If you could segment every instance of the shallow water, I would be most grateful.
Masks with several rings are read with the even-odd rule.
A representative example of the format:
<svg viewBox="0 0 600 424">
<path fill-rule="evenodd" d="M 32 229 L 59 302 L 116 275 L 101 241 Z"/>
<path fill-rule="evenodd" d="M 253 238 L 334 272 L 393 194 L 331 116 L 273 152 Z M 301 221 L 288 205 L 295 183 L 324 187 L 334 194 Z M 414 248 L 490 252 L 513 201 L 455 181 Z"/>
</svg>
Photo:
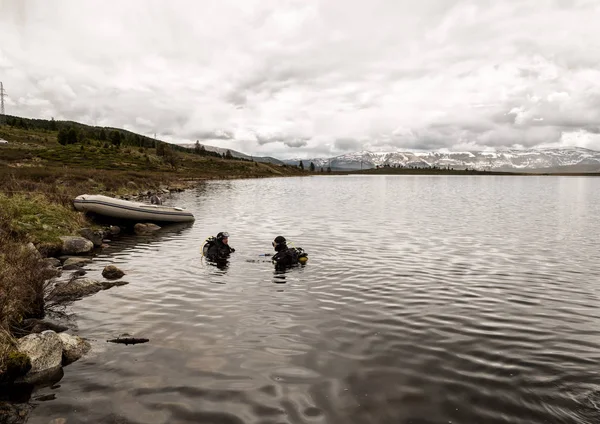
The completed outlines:
<svg viewBox="0 0 600 424">
<path fill-rule="evenodd" d="M 600 179 L 579 177 L 321 176 L 315 177 L 211 182 L 173 198 L 170 203 L 192 209 L 197 219 L 195 224 L 166 227 L 153 236 L 119 238 L 88 267 L 90 277 L 99 277 L 104 265 L 114 264 L 125 270 L 129 285 L 104 291 L 71 305 L 76 334 L 93 339 L 93 353 L 66 368 L 59 387 L 42 389 L 34 395 L 55 394 L 55 399 L 37 403 L 29 423 L 46 423 L 62 417 L 69 423 L 523 423 L 600 423 L 600 280 Z M 259 253 L 271 253 L 271 240 L 279 233 L 309 252 L 308 265 L 278 275 Z M 226 269 L 218 269 L 201 259 L 200 248 L 204 238 L 224 230 L 231 233 L 230 244 L 237 249 Z M 151 339 L 149 343 L 132 346 L 109 344 L 104 341 L 123 333 Z"/>
</svg>

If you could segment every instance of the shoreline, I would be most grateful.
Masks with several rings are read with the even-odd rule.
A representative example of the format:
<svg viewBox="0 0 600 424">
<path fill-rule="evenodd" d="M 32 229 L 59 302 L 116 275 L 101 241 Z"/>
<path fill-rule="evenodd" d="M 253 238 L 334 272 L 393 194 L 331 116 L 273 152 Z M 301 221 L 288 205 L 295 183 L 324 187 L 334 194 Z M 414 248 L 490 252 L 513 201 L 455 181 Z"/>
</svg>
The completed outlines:
<svg viewBox="0 0 600 424">
<path fill-rule="evenodd" d="M 63 375 L 62 368 L 86 355 L 91 348 L 89 342 L 73 333 L 53 317 L 53 309 L 75 302 L 103 290 L 128 283 L 121 278 L 126 274 L 114 266 L 107 266 L 103 273 L 104 280 L 93 280 L 86 277 L 85 265 L 108 245 L 104 241 L 126 234 L 146 234 L 162 228 L 152 224 L 137 226 L 134 221 L 118 225 L 100 224 L 104 219 L 94 220 L 83 212 L 75 211 L 72 201 L 67 205 L 51 202 L 39 207 L 59 206 L 63 209 L 71 209 L 68 219 L 72 221 L 71 230 L 59 235 L 60 245 L 55 241 L 40 240 L 39 231 L 44 231 L 45 225 L 17 234 L 7 227 L 7 220 L 0 215 L 0 266 L 8 257 L 7 249 L 20 260 L 13 260 L 12 281 L 0 281 L 0 313 L 4 314 L 0 326 L 0 423 L 4 419 L 16 423 L 25 422 L 31 408 L 29 402 L 34 389 L 59 381 Z M 149 202 L 150 194 L 158 192 L 166 196 L 196 188 L 207 181 L 256 178 L 241 175 L 228 175 L 223 178 L 180 178 L 157 188 L 149 186 L 127 191 L 117 190 L 105 194 L 124 199 Z M 0 202 L 19 196 L 30 196 L 33 202 L 39 200 L 40 192 L 10 194 L 0 190 Z M 39 364 L 47 362 L 46 356 L 54 356 L 54 366 L 49 369 L 41 369 Z M 23 293 L 18 290 L 22 285 L 36 288 Z M 20 306 L 7 305 L 9 299 Z M 28 275 L 23 274 L 24 269 L 30 270 Z M 108 217 L 107 222 L 118 223 Z M 36 343 L 32 349 L 30 343 Z"/>
</svg>

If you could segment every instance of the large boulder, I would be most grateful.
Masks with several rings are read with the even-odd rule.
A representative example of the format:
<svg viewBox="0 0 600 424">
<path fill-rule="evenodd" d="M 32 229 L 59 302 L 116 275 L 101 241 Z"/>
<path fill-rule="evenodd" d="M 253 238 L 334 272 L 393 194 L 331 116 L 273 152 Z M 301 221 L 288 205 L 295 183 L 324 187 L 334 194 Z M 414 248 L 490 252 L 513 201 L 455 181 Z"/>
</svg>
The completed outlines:
<svg viewBox="0 0 600 424">
<path fill-rule="evenodd" d="M 73 255 L 89 253 L 94 247 L 94 244 L 90 241 L 82 237 L 72 236 L 63 236 L 59 238 L 62 240 L 62 254 L 67 255 Z"/>
<path fill-rule="evenodd" d="M 124 276 L 126 274 L 121 270 L 113 265 L 107 265 L 104 269 L 102 273 L 103 277 L 107 279 L 118 279 Z"/>
<path fill-rule="evenodd" d="M 136 223 L 134 227 L 134 232 L 139 235 L 152 233 L 158 230 L 160 230 L 161 227 L 155 224 L 149 223 Z"/>
<path fill-rule="evenodd" d="M 78 336 L 74 336 L 66 333 L 58 334 L 63 346 L 62 357 L 62 364 L 67 365 L 79 359 L 87 353 L 91 348 L 90 343 Z"/>
<path fill-rule="evenodd" d="M 29 358 L 31 362 L 31 368 L 28 374 L 35 374 L 49 371 L 61 366 L 63 345 L 57 333 L 51 330 L 46 331 L 29 335 L 17 340 L 17 345 L 19 352 L 26 354 Z"/>
<path fill-rule="evenodd" d="M 84 228 L 79 230 L 79 234 L 86 239 L 91 241 L 95 247 L 99 247 L 102 245 L 102 241 L 104 237 L 104 233 L 101 231 L 96 230 L 96 231 L 93 230 L 89 228 Z"/>
</svg>

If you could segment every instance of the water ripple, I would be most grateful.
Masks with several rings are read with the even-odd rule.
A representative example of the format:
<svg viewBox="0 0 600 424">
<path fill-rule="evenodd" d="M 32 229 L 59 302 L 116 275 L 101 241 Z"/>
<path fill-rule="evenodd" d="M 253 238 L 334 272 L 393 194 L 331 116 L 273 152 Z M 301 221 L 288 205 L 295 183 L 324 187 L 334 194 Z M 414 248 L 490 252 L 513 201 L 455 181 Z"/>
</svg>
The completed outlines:
<svg viewBox="0 0 600 424">
<path fill-rule="evenodd" d="M 600 357 L 600 260 L 598 214 L 600 207 L 599 180 L 583 178 L 491 177 L 318 177 L 210 182 L 171 200 L 192 209 L 198 219 L 194 224 L 167 226 L 150 236 L 119 236 L 88 266 L 88 276 L 98 279 L 105 264 L 122 266 L 130 284 L 102 292 L 71 305 L 81 335 L 93 340 L 93 351 L 85 358 L 69 366 L 59 387 L 42 389 L 56 394 L 55 399 L 37 404 L 30 423 L 45 423 L 62 416 L 70 422 L 169 423 L 516 423 L 597 423 L 600 419 L 600 378 L 596 370 Z M 310 253 L 308 265 L 278 274 L 269 262 L 257 255 L 271 252 L 271 239 L 280 234 Z M 200 247 L 205 238 L 225 230 L 231 233 L 230 243 L 237 249 L 226 268 L 218 269 L 201 258 Z M 106 344 L 105 339 L 124 333 L 150 338 L 148 344 L 129 346 Z"/>
</svg>

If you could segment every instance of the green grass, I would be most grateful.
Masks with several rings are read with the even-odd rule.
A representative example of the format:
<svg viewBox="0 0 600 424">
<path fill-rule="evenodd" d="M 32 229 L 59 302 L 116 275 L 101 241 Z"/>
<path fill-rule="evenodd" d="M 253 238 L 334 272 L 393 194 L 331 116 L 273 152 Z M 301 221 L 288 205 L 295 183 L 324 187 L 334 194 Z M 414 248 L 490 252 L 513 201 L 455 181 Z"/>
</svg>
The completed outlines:
<svg viewBox="0 0 600 424">
<path fill-rule="evenodd" d="M 7 195 L 0 193 L 0 227 L 17 239 L 30 241 L 36 244 L 60 244 L 59 236 L 73 234 L 85 224 L 83 216 L 71 207 L 58 203 L 54 203 L 41 193 Z"/>
</svg>

